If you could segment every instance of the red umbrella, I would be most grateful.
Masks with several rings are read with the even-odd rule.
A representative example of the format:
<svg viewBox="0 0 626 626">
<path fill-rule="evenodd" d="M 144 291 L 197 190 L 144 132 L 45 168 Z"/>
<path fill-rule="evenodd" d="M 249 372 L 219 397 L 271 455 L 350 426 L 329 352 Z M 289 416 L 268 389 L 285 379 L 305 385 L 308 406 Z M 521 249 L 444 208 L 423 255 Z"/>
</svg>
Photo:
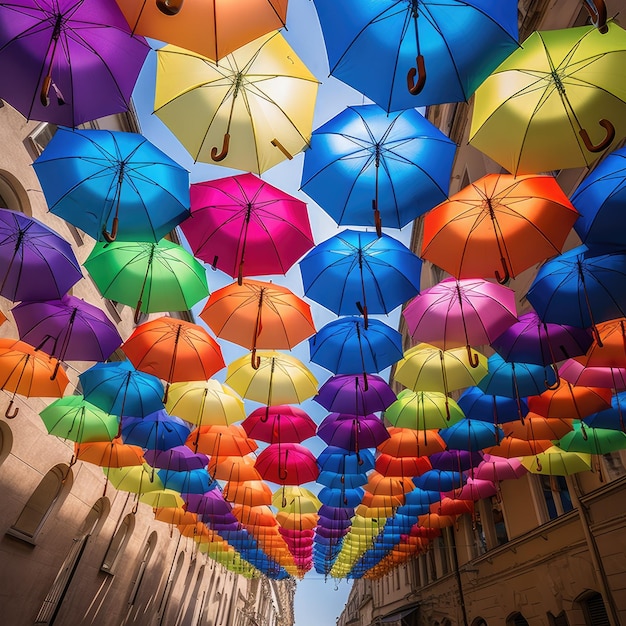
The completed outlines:
<svg viewBox="0 0 626 626">
<path fill-rule="evenodd" d="M 307 413 L 298 407 L 289 405 L 278 405 L 269 407 L 262 407 L 254 410 L 241 424 L 249 437 L 272 444 L 281 443 L 300 443 L 306 439 L 315 436 L 317 426 Z"/>
<path fill-rule="evenodd" d="M 288 485 L 298 485 L 316 480 L 319 474 L 316 459 L 312 452 L 302 445 L 297 443 L 287 443 L 285 444 L 271 444 L 259 454 L 255 464 L 256 468 L 264 479 L 277 484 Z"/>
</svg>

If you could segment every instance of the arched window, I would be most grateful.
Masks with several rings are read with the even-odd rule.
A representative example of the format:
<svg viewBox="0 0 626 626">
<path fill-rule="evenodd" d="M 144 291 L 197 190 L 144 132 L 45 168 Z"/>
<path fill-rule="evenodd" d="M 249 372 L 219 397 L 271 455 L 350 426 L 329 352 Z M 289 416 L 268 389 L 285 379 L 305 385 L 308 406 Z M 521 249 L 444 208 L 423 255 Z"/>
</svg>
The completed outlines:
<svg viewBox="0 0 626 626">
<path fill-rule="evenodd" d="M 111 540 L 101 566 L 101 570 L 114 575 L 115 569 L 134 529 L 135 523 L 135 514 L 128 514 L 122 521 Z"/>
<path fill-rule="evenodd" d="M 4 462 L 9 455 L 11 451 L 13 443 L 13 438 L 12 433 L 10 428 L 6 422 L 0 422 L 0 465 Z"/>
<path fill-rule="evenodd" d="M 561 611 L 558 615 L 555 616 L 550 612 L 547 613 L 549 625 L 552 626 L 569 626 L 569 622 L 565 612 Z"/>
<path fill-rule="evenodd" d="M 33 541 L 50 514 L 62 498 L 61 497 L 70 491 L 72 483 L 72 475 L 70 467 L 66 464 L 58 464 L 45 475 L 27 502 L 16 521 L 8 531 L 11 535 Z"/>
<path fill-rule="evenodd" d="M 166 624 L 164 618 L 167 611 L 172 592 L 177 582 L 183 567 L 185 557 L 185 553 L 181 551 L 178 556 L 175 567 L 170 573 L 160 603 L 158 613 L 158 625 L 160 626 Z"/>
<path fill-rule="evenodd" d="M 0 207 L 23 213 L 32 217 L 32 211 L 27 193 L 17 178 L 8 172 L 3 170 L 0 173 Z"/>
<path fill-rule="evenodd" d="M 476 617 L 472 622 L 471 626 L 488 626 L 487 622 L 481 617 Z"/>
<path fill-rule="evenodd" d="M 527 621 L 521 613 L 517 612 L 508 617 L 506 621 L 506 626 L 529 626 Z"/>
<path fill-rule="evenodd" d="M 145 574 L 146 569 L 150 559 L 156 547 L 157 539 L 157 534 L 154 530 L 148 538 L 144 546 L 141 556 L 141 560 L 133 584 L 133 588 L 132 588 L 128 603 L 130 606 L 134 605 Z"/>
<path fill-rule="evenodd" d="M 595 591 L 591 591 L 584 594 L 578 601 L 582 609 L 586 626 L 609 626 L 610 623 L 605 606 L 604 601 L 600 593 Z"/>
</svg>

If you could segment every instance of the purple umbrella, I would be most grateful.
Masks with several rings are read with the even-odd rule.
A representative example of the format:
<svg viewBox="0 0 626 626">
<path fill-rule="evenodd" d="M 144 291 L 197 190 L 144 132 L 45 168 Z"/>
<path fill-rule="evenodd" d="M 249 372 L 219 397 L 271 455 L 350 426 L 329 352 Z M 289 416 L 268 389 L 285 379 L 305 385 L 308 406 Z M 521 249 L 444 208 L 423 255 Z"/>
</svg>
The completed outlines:
<svg viewBox="0 0 626 626">
<path fill-rule="evenodd" d="M 45 121 L 64 126 L 75 127 L 82 123 L 128 110 L 131 94 L 145 59 L 150 49 L 145 39 L 133 35 L 115 0 L 11 0 L 0 4 L 0 73 L 3 78 L 0 96 L 29 119 Z"/>
<path fill-rule="evenodd" d="M 200 515 L 204 518 L 209 518 L 217 521 L 219 516 L 231 515 L 231 505 L 223 497 L 222 492 L 218 489 L 213 489 L 202 494 L 185 494 L 186 510 Z"/>
<path fill-rule="evenodd" d="M 147 463 L 154 468 L 176 471 L 188 471 L 207 467 L 208 463 L 208 456 L 201 453 L 194 453 L 187 445 L 179 445 L 166 450 L 156 450 L 152 449 L 148 450 L 144 453 L 144 457 Z"/>
<path fill-rule="evenodd" d="M 346 450 L 358 452 L 363 448 L 372 448 L 377 446 L 390 436 L 381 419 L 374 415 L 356 416 L 338 413 L 330 413 L 318 427 L 317 435 L 330 446 L 337 446 Z"/>
<path fill-rule="evenodd" d="M 585 354 L 593 342 L 593 336 L 589 330 L 564 324 L 546 323 L 541 320 L 536 312 L 532 311 L 519 317 L 519 321 L 513 324 L 492 342 L 491 346 L 508 362 L 518 362 L 531 363 L 545 366 L 569 358 Z"/>
<path fill-rule="evenodd" d="M 105 361 L 121 345 L 122 340 L 115 326 L 101 309 L 74 296 L 65 295 L 61 299 L 38 302 L 23 302 L 12 309 L 21 339 L 61 361 L 69 360 L 80 361 Z"/>
<path fill-rule="evenodd" d="M 454 449 L 432 454 L 429 458 L 433 469 L 447 471 L 452 471 L 461 472 L 477 466 L 482 460 L 482 454 L 476 451 L 472 451 Z"/>
<path fill-rule="evenodd" d="M 386 381 L 379 376 L 369 373 L 365 382 L 363 373 L 358 375 L 338 375 L 330 377 L 320 388 L 318 394 L 313 399 L 329 411 L 353 415 L 366 415 L 387 409 L 396 399 L 396 395 Z"/>
<path fill-rule="evenodd" d="M 320 519 L 325 518 L 332 520 L 346 520 L 351 522 L 351 520 L 354 515 L 354 509 L 349 509 L 341 507 L 334 507 L 326 505 L 322 505 L 318 512 Z"/>
<path fill-rule="evenodd" d="M 0 208 L 0 295 L 14 302 L 21 301 L 48 300 L 61 298 L 82 276 L 79 264 L 69 243 L 47 226 L 35 219 L 8 209 Z"/>
</svg>

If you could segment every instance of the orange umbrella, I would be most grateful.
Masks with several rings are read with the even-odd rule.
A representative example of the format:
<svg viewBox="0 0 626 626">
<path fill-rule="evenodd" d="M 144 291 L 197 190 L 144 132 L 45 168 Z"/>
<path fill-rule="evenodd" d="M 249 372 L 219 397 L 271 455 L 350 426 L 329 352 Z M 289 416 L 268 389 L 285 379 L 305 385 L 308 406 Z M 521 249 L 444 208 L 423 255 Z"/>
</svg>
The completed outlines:
<svg viewBox="0 0 626 626">
<path fill-rule="evenodd" d="M 0 389 L 4 390 L 13 394 L 5 413 L 5 418 L 10 419 L 16 417 L 20 409 L 16 407 L 12 412 L 15 396 L 20 395 L 28 397 L 61 397 L 69 381 L 65 371 L 59 367 L 59 361 L 43 352 L 37 350 L 28 343 L 14 339 L 2 338 L 0 342 Z M 51 379 L 58 369 L 57 375 Z"/>
<path fill-rule="evenodd" d="M 381 453 L 376 457 L 375 466 L 376 471 L 385 476 L 397 477 L 412 476 L 418 476 L 433 468 L 427 457 L 402 457 L 398 458 L 385 453 Z"/>
<path fill-rule="evenodd" d="M 177 527 L 182 536 L 193 538 L 198 541 L 209 541 L 213 539 L 216 534 L 202 522 L 195 522 L 190 524 L 182 524 L 177 526 Z"/>
<path fill-rule="evenodd" d="M 428 528 L 442 528 L 454 525 L 456 519 L 456 515 L 440 515 L 431 512 L 424 515 L 418 516 L 418 525 Z"/>
<path fill-rule="evenodd" d="M 404 457 L 427 456 L 445 450 L 446 444 L 435 430 L 422 430 L 418 431 L 411 429 L 392 427 L 388 427 L 390 438 L 379 444 L 378 449 L 381 453 L 388 454 L 395 457 Z"/>
<path fill-rule="evenodd" d="M 539 262 L 559 254 L 578 214 L 553 176 L 541 175 L 514 176 L 509 174 L 489 174 L 458 192 L 426 214 L 421 256 L 458 278 L 495 277 L 502 283 Z"/>
<path fill-rule="evenodd" d="M 596 324 L 595 341 L 584 356 L 575 357 L 575 360 L 589 367 L 612 367 L 619 368 L 623 367 L 626 360 L 626 318 L 619 318 Z"/>
<path fill-rule="evenodd" d="M 551 440 L 526 440 L 514 437 L 504 437 L 498 445 L 483 449 L 483 452 L 494 456 L 498 456 L 508 458 L 536 455 L 548 449 L 553 445 Z"/>
<path fill-rule="evenodd" d="M 290 349 L 316 332 L 309 305 L 287 288 L 272 283 L 249 279 L 242 279 L 241 286 L 236 282 L 214 292 L 210 296 L 200 316 L 219 337 L 240 345 L 251 350 L 253 367 L 258 367 L 256 356 L 256 349 Z"/>
<path fill-rule="evenodd" d="M 573 429 L 573 419 L 559 418 L 547 418 L 540 415 L 529 412 L 525 417 L 523 421 L 506 422 L 502 427 L 505 435 L 526 440 L 536 440 L 541 439 L 558 440 Z"/>
<path fill-rule="evenodd" d="M 252 507 L 244 505 L 238 505 L 232 507 L 232 514 L 243 524 L 257 526 L 277 526 L 277 521 L 270 507 L 267 505 Z"/>
<path fill-rule="evenodd" d="M 318 515 L 312 513 L 302 514 L 298 514 L 282 512 L 277 512 L 276 519 L 282 528 L 292 530 L 310 530 L 316 528 L 318 521 Z"/>
<path fill-rule="evenodd" d="M 406 503 L 404 494 L 392 495 L 376 495 L 366 491 L 363 496 L 360 506 L 371 508 L 384 508 L 391 507 L 393 508 L 401 506 Z"/>
<path fill-rule="evenodd" d="M 239 482 L 261 480 L 260 474 L 255 467 L 255 458 L 248 456 L 215 456 L 210 459 L 208 466 L 209 475 L 214 479 Z"/>
<path fill-rule="evenodd" d="M 410 478 L 398 478 L 386 477 L 374 470 L 368 477 L 368 481 L 363 487 L 365 491 L 375 495 L 399 495 L 407 493 L 413 490 L 415 486 Z"/>
<path fill-rule="evenodd" d="M 176 45 L 198 53 L 212 60 L 217 61 L 238 48 L 270 31 L 279 29 L 285 26 L 288 0 L 185 0 L 116 0 L 134 33 Z"/>
<path fill-rule="evenodd" d="M 179 319 L 164 316 L 139 325 L 122 346 L 122 350 L 137 369 L 153 375 L 168 382 L 165 394 L 166 402 L 170 382 L 205 381 L 225 366 L 220 346 L 201 326 Z"/>
<path fill-rule="evenodd" d="M 121 438 L 118 437 L 109 442 L 93 442 L 89 443 L 75 444 L 75 456 L 77 460 L 82 460 L 100 466 L 117 468 L 121 467 L 142 465 L 145 461 L 143 457 L 143 449 L 138 446 L 123 443 Z"/>
<path fill-rule="evenodd" d="M 537 396 L 530 396 L 527 401 L 530 411 L 548 418 L 571 418 L 580 419 L 611 407 L 611 389 L 595 387 L 588 387 L 580 385 L 574 385 L 560 378 L 558 387 L 544 392 Z"/>
<path fill-rule="evenodd" d="M 224 487 L 223 495 L 226 500 L 243 505 L 254 507 L 254 506 L 271 505 L 273 493 L 269 486 L 262 480 L 251 480 L 243 482 L 228 481 Z"/>
<path fill-rule="evenodd" d="M 161 507 L 154 510 L 155 519 L 173 525 L 183 525 L 196 524 L 198 520 L 197 514 L 186 511 L 183 507 Z"/>
<path fill-rule="evenodd" d="M 249 438 L 241 426 L 232 424 L 228 426 L 217 425 L 201 426 L 193 430 L 186 441 L 186 445 L 191 448 L 194 452 L 200 452 L 208 455 L 212 457 L 237 456 L 244 456 L 256 450 L 258 446 L 254 440 Z"/>
<path fill-rule="evenodd" d="M 474 510 L 474 502 L 471 500 L 467 500 L 447 497 L 443 497 L 441 500 L 430 505 L 430 512 L 439 515 L 454 516 L 468 513 L 473 516 Z M 415 539 L 420 539 L 416 537 Z"/>
</svg>

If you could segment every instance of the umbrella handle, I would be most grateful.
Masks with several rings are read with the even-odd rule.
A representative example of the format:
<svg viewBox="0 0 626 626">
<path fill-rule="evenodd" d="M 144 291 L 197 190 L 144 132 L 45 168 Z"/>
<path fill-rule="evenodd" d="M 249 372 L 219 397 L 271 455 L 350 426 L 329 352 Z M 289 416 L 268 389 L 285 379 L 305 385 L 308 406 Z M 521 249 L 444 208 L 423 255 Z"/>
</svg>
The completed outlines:
<svg viewBox="0 0 626 626">
<path fill-rule="evenodd" d="M 111 231 L 109 233 L 106 229 L 106 227 L 103 227 L 102 234 L 105 240 L 109 243 L 115 242 L 118 231 L 119 219 L 117 216 L 113 218 L 112 227 Z"/>
<path fill-rule="evenodd" d="M 368 316 L 367 307 L 366 305 L 362 305 L 361 302 L 357 301 L 356 306 L 359 311 L 363 316 L 364 320 L 364 327 L 367 331 L 368 327 Z"/>
<path fill-rule="evenodd" d="M 601 34 L 608 32 L 607 19 L 607 9 L 604 0 L 584 0 L 584 4 L 591 18 L 592 23 L 597 27 Z"/>
<path fill-rule="evenodd" d="M 134 320 L 135 324 L 138 324 L 140 319 L 141 313 L 142 300 L 140 299 L 139 299 L 136 306 L 134 316 Z"/>
<path fill-rule="evenodd" d="M 407 74 L 407 83 L 408 91 L 413 95 L 418 95 L 423 90 L 426 80 L 425 62 L 423 55 L 419 54 L 416 58 L 416 62 L 417 68 L 411 67 Z M 416 74 L 418 78 L 417 83 L 415 80 Z"/>
<path fill-rule="evenodd" d="M 251 365 L 253 369 L 258 370 L 260 366 L 261 362 L 261 357 L 256 356 L 256 348 L 252 348 L 254 349 L 251 352 Z"/>
<path fill-rule="evenodd" d="M 501 276 L 498 270 L 495 270 L 494 274 L 496 279 L 498 283 L 503 285 L 507 283 L 510 278 L 510 273 L 507 264 L 503 256 L 501 260 L 502 267 L 505 275 Z"/>
<path fill-rule="evenodd" d="M 216 162 L 222 161 L 228 154 L 230 139 L 230 133 L 225 133 L 221 152 L 218 153 L 217 147 L 212 147 L 210 155 L 212 160 Z"/>
<path fill-rule="evenodd" d="M 552 367 L 556 377 L 556 381 L 551 386 L 546 378 L 544 381 L 544 384 L 546 388 L 546 390 L 557 390 L 560 385 L 560 378 L 557 367 Z"/>
<path fill-rule="evenodd" d="M 14 400 L 11 400 L 8 405 L 5 412 L 5 417 L 8 419 L 12 419 L 16 418 L 19 413 L 19 407 L 15 407 L 15 408 L 12 413 L 11 410 L 14 404 Z"/>
<path fill-rule="evenodd" d="M 374 213 L 374 220 L 377 236 L 379 239 L 382 235 L 382 222 L 377 200 L 375 198 L 372 202 L 372 206 Z"/>
<path fill-rule="evenodd" d="M 288 160 L 293 160 L 293 156 L 281 143 L 278 139 L 275 138 L 270 141 L 271 144 L 282 152 Z"/>
<path fill-rule="evenodd" d="M 156 0 L 156 5 L 159 10 L 164 14 L 168 16 L 172 16 L 177 15 L 180 11 L 183 5 L 184 0 Z"/>
<path fill-rule="evenodd" d="M 586 129 L 581 128 L 579 132 L 585 146 L 589 152 L 597 153 L 605 150 L 615 138 L 615 127 L 608 119 L 601 119 L 599 123 L 607 132 L 605 138 L 598 144 L 593 144 Z"/>
<path fill-rule="evenodd" d="M 474 368 L 478 367 L 479 363 L 479 358 L 477 353 L 473 352 L 471 347 L 472 346 L 468 345 L 466 347 L 468 356 L 468 360 L 471 367 Z"/>
<path fill-rule="evenodd" d="M 49 106 L 50 101 L 49 96 L 49 92 L 52 82 L 52 78 L 49 74 L 44 78 L 40 94 L 40 100 L 41 104 L 45 107 Z"/>
<path fill-rule="evenodd" d="M 60 360 L 57 359 L 52 375 L 50 376 L 50 380 L 53 381 L 56 379 L 60 366 Z"/>
<path fill-rule="evenodd" d="M 287 479 L 288 472 L 286 468 L 278 468 L 278 476 L 281 481 L 283 481 Z"/>
</svg>

